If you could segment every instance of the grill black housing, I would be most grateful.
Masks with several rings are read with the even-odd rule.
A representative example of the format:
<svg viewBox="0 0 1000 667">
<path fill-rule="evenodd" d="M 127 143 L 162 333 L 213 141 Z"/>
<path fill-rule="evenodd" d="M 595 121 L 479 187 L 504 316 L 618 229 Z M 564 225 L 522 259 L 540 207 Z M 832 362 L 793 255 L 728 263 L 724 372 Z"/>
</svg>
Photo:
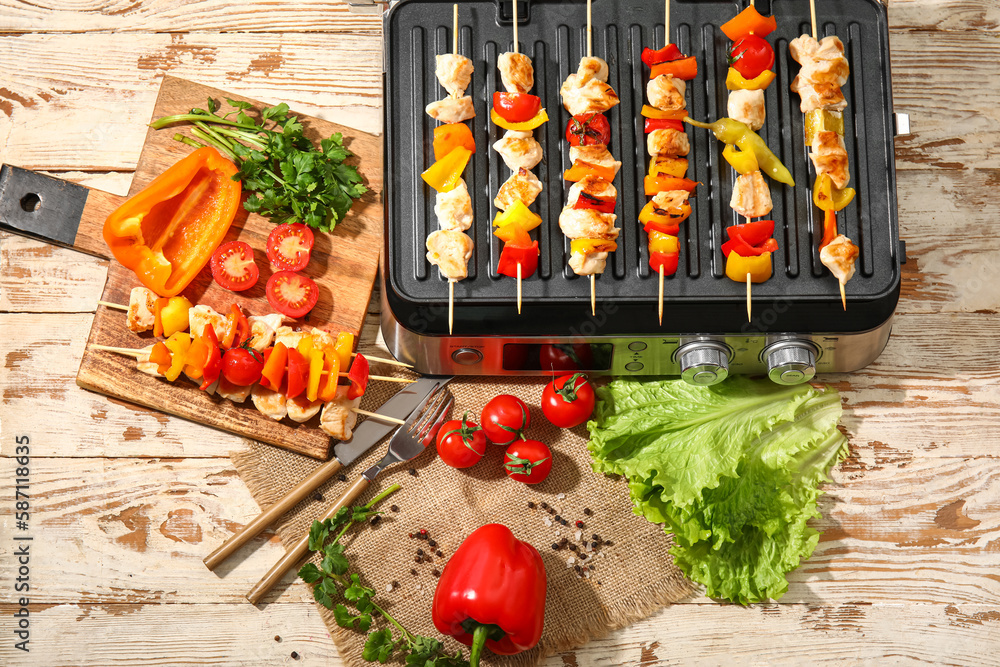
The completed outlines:
<svg viewBox="0 0 1000 667">
<path fill-rule="evenodd" d="M 795 188 L 770 181 L 779 250 L 774 255 L 774 276 L 753 288 L 753 321 L 746 321 L 745 286 L 725 278 L 724 228 L 739 221 L 728 204 L 736 175 L 722 157 L 723 146 L 706 130 L 689 127 L 691 177 L 699 181 L 691 216 L 680 229 L 681 255 L 677 274 L 666 279 L 664 323 L 657 324 L 657 276 L 649 271 L 646 236 L 636 218 L 645 201 L 642 184 L 648 162 L 641 114 L 648 72 L 640 59 L 642 48 L 663 46 L 663 3 L 634 0 L 594 0 L 593 53 L 609 62 L 609 82 L 622 101 L 608 113 L 613 135 L 610 150 L 624 164 L 616 180 L 619 247 L 596 282 L 598 316 L 591 315 L 589 278 L 576 276 L 568 266 L 569 242 L 558 229 L 558 218 L 570 186 L 561 175 L 571 165 L 564 133 L 569 115 L 562 106 L 558 88 L 586 52 L 586 2 L 520 2 L 519 49 L 533 58 L 536 89 L 551 119 L 534 133 L 546 156 L 535 171 L 545 188 L 533 207 L 544 221 L 534 233 L 542 250 L 537 273 L 523 282 L 523 313 L 517 315 L 515 280 L 495 272 L 502 243 L 492 235 L 493 197 L 510 172 L 491 146 L 504 132 L 488 120 L 492 93 L 503 88 L 496 67 L 497 55 L 512 48 L 511 3 L 464 2 L 459 5 L 459 48 L 476 66 L 469 90 L 478 116 L 470 123 L 478 147 L 464 175 L 473 199 L 475 252 L 469 266 L 469 277 L 455 285 L 455 334 L 523 336 L 576 336 L 671 333 L 834 331 L 848 333 L 872 330 L 890 319 L 899 297 L 901 252 L 898 233 L 887 19 L 885 8 L 875 0 L 825 0 L 817 6 L 820 36 L 836 34 L 844 43 L 852 74 L 846 84 L 845 137 L 856 200 L 838 215 L 840 227 L 861 249 L 855 276 L 847 285 L 848 311 L 842 311 L 837 283 L 820 262 L 817 249 L 823 214 L 812 205 L 812 171 L 803 137 L 804 117 L 789 86 L 799 67 L 788 53 L 788 40 L 810 30 L 809 3 L 799 0 L 757 1 L 759 11 L 776 15 L 778 29 L 767 38 L 775 48 L 777 79 L 765 90 L 767 121 L 759 133 L 793 174 Z M 423 106 L 446 95 L 434 77 L 434 56 L 452 49 L 452 2 L 401 0 L 385 14 L 385 195 L 386 225 L 383 276 L 387 306 L 402 326 L 422 335 L 447 335 L 448 284 L 425 258 L 424 239 L 437 228 L 433 192 L 419 176 L 433 161 L 433 121 Z M 726 57 L 730 42 L 718 28 L 747 5 L 731 2 L 672 0 L 671 35 L 682 51 L 697 57 L 700 73 L 688 86 L 688 112 L 694 119 L 711 120 L 727 115 Z"/>
</svg>

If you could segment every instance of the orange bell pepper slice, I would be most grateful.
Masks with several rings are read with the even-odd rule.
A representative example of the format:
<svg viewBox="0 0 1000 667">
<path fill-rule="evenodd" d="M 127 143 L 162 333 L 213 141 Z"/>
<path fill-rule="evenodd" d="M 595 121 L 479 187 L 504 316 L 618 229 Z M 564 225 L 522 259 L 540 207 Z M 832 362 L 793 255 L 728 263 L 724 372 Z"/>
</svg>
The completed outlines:
<svg viewBox="0 0 1000 667">
<path fill-rule="evenodd" d="M 818 249 L 821 251 L 830 243 L 834 240 L 838 234 L 836 216 L 836 212 L 832 210 L 826 210 L 824 216 L 824 222 L 823 235 Z"/>
<path fill-rule="evenodd" d="M 752 4 L 734 18 L 720 26 L 721 31 L 732 41 L 736 41 L 750 34 L 754 34 L 760 37 L 765 37 L 776 29 L 776 20 L 773 16 L 765 17 L 758 12 Z"/>
<path fill-rule="evenodd" d="M 588 176 L 593 176 L 611 182 L 616 178 L 616 168 L 591 163 L 580 160 L 577 160 L 570 169 L 564 172 L 564 180 L 572 182 L 577 182 Z"/>
<path fill-rule="evenodd" d="M 154 312 L 154 323 L 153 334 L 156 338 L 164 335 L 164 329 L 161 316 L 162 310 L 169 304 L 169 298 L 158 298 L 155 303 Z"/>
<path fill-rule="evenodd" d="M 449 123 L 435 127 L 434 132 L 433 147 L 435 160 L 440 160 L 457 147 L 464 147 L 474 154 L 476 149 L 475 143 L 470 127 L 464 123 Z"/>
<path fill-rule="evenodd" d="M 700 183 L 686 178 L 672 178 L 668 177 L 647 175 L 644 179 L 644 189 L 646 196 L 652 196 L 660 192 L 675 190 L 685 190 L 689 192 L 693 191 Z"/>
<path fill-rule="evenodd" d="M 170 351 L 163 342 L 157 342 L 153 347 L 149 356 L 149 362 L 158 364 L 158 373 L 165 374 L 171 363 L 171 355 Z"/>
<path fill-rule="evenodd" d="M 437 161 L 422 173 L 423 180 L 434 189 L 440 192 L 449 192 L 455 188 L 472 154 L 468 148 L 460 146 L 455 148 L 443 158 Z"/>
<path fill-rule="evenodd" d="M 283 342 L 279 342 L 274 345 L 264 365 L 261 374 L 262 378 L 260 384 L 264 387 L 275 391 L 279 390 L 285 371 L 288 352 L 287 347 Z"/>
<path fill-rule="evenodd" d="M 685 58 L 659 63 L 652 66 L 650 73 L 650 79 L 654 79 L 661 75 L 667 74 L 671 75 L 675 78 L 685 80 L 691 80 L 697 77 L 698 70 L 696 57 L 691 56 Z"/>
<path fill-rule="evenodd" d="M 658 109 L 647 104 L 644 104 L 641 109 L 641 115 L 646 118 L 683 120 L 687 115 L 687 109 L 667 110 Z"/>
<path fill-rule="evenodd" d="M 531 244 L 531 239 L 526 229 L 516 222 L 495 228 L 494 235 L 505 243 L 513 243 L 513 245 L 523 247 Z"/>
<path fill-rule="evenodd" d="M 143 285 L 163 297 L 173 296 L 181 292 L 205 265 L 227 232 L 239 209 L 242 191 L 240 181 L 231 180 L 238 171 L 237 167 L 212 147 L 202 147 L 175 164 L 112 213 L 104 223 L 103 236 L 116 260 L 134 272 Z"/>
<path fill-rule="evenodd" d="M 342 368 L 341 357 L 337 354 L 331 354 L 327 353 L 325 357 L 325 366 L 324 370 L 327 376 L 320 389 L 318 395 L 319 400 L 326 402 L 332 401 L 336 398 L 340 369 Z"/>
</svg>

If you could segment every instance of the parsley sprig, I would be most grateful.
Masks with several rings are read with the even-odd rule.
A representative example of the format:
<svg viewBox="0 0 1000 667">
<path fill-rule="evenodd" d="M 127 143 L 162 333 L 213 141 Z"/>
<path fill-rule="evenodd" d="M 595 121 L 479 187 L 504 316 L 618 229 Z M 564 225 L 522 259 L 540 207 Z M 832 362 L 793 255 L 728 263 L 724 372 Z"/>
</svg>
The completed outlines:
<svg viewBox="0 0 1000 667">
<path fill-rule="evenodd" d="M 314 599 L 334 612 L 335 620 L 340 627 L 366 632 L 371 630 L 374 614 L 381 616 L 390 626 L 369 632 L 363 651 L 363 659 L 370 662 L 387 663 L 396 653 L 405 659 L 405 664 L 416 667 L 467 667 L 469 663 L 463 659 L 461 651 L 449 655 L 440 640 L 410 633 L 381 606 L 373 600 L 375 590 L 363 584 L 359 573 L 349 573 L 350 565 L 345 553 L 345 545 L 339 541 L 352 525 L 366 521 L 374 515 L 383 513 L 373 509 L 377 504 L 401 487 L 395 483 L 362 507 L 343 507 L 334 516 L 322 522 L 314 521 L 309 532 L 308 549 L 323 555 L 319 566 L 308 562 L 299 571 L 299 577 L 313 586 Z M 334 601 L 341 596 L 348 604 Z"/>
<path fill-rule="evenodd" d="M 189 113 L 163 117 L 150 124 L 156 130 L 180 122 L 192 123 L 192 138 L 178 133 L 173 139 L 197 147 L 211 145 L 235 162 L 241 171 L 233 178 L 242 181 L 244 189 L 251 193 L 244 203 L 246 210 L 266 216 L 277 224 L 300 222 L 322 231 L 330 231 L 346 214 L 355 200 L 367 191 L 356 167 L 344 163 L 353 154 L 344 146 L 341 132 L 322 140 L 318 150 L 303 132 L 303 126 L 284 103 L 271 107 L 263 107 L 259 112 L 259 122 L 247 112 L 258 112 L 250 103 L 226 99 L 235 110 L 219 116 L 219 102 L 209 97 L 207 109 L 192 109 Z"/>
</svg>

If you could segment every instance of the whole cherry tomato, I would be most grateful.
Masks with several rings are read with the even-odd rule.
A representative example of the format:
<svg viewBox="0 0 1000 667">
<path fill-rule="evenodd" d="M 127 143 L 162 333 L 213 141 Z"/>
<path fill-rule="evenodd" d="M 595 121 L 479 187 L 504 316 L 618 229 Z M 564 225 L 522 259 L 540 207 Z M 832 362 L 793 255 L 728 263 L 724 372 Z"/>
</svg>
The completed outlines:
<svg viewBox="0 0 1000 667">
<path fill-rule="evenodd" d="M 544 388 L 542 396 L 542 409 L 544 414 L 553 425 L 563 428 L 571 428 L 583 423 L 588 420 L 592 413 L 595 405 L 595 396 L 594 391 L 585 374 L 581 373 L 577 373 L 570 375 L 566 375 L 553 380 Z"/>
<path fill-rule="evenodd" d="M 226 351 L 222 359 L 222 375 L 232 384 L 240 386 L 249 386 L 260 380 L 265 358 L 257 351 L 237 346 Z"/>
<path fill-rule="evenodd" d="M 760 75 L 763 71 L 768 70 L 773 66 L 775 58 L 773 48 L 765 39 L 751 34 L 735 42 L 731 49 L 729 57 L 729 65 L 735 69 L 746 79 L 753 79 Z"/>
<path fill-rule="evenodd" d="M 590 145 L 608 145 L 611 139 L 610 124 L 606 117 L 599 113 L 585 113 L 573 116 L 568 122 L 566 132 L 566 140 L 571 146 Z"/>
<path fill-rule="evenodd" d="M 447 465 L 456 468 L 464 468 L 472 466 L 480 460 L 486 451 L 486 437 L 481 427 L 468 419 L 467 411 L 460 420 L 452 420 L 444 423 L 439 430 L 436 443 L 439 456 Z"/>
<path fill-rule="evenodd" d="M 504 470 L 510 478 L 528 484 L 536 484 L 542 482 L 550 473 L 552 466 L 552 455 L 550 450 L 544 443 L 534 440 L 521 440 L 510 445 L 505 452 Z"/>
<path fill-rule="evenodd" d="M 494 92 L 493 97 L 493 106 L 496 113 L 506 120 L 513 123 L 525 122 L 535 117 L 541 109 L 541 102 L 538 96 L 525 93 L 507 92 Z"/>
<path fill-rule="evenodd" d="M 499 445 L 507 445 L 516 440 L 523 439 L 523 431 L 530 425 L 530 413 L 526 404 L 520 399 L 511 395 L 499 395 L 487 403 L 482 412 L 481 418 L 483 431 L 490 441 Z"/>
<path fill-rule="evenodd" d="M 577 344 L 573 345 L 561 344 L 543 344 L 540 350 L 540 369 L 547 372 L 559 372 L 583 370 L 592 368 L 593 362 L 593 355 L 589 344 Z"/>
</svg>

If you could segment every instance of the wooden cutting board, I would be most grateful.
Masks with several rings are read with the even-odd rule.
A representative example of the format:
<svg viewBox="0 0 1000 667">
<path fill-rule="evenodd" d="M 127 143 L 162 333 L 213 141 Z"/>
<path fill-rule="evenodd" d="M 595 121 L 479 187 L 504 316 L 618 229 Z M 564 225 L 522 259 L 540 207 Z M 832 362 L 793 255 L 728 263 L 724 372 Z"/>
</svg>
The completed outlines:
<svg viewBox="0 0 1000 667">
<path fill-rule="evenodd" d="M 286 418 L 278 423 L 257 411 L 250 398 L 240 405 L 202 392 L 183 376 L 173 383 L 136 371 L 134 358 L 91 348 L 93 344 L 142 349 L 154 340 L 150 332 L 135 334 L 125 327 L 125 312 L 98 306 L 77 378 L 78 386 L 321 459 L 327 459 L 335 442 L 318 427 L 319 417 L 299 425 Z M 379 137 L 330 122 L 299 115 L 309 137 L 315 141 L 341 131 L 369 190 L 330 234 L 317 232 L 311 260 L 304 273 L 317 282 L 321 291 L 318 303 L 305 320 L 291 324 L 295 329 L 314 326 L 334 332 L 345 331 L 360 335 L 376 275 L 382 240 L 382 143 Z M 224 241 L 241 240 L 251 245 L 261 276 L 256 286 L 247 292 L 232 293 L 214 283 L 207 265 L 183 293 L 193 304 L 205 304 L 224 314 L 235 301 L 250 315 L 264 315 L 273 312 L 266 301 L 264 287 L 272 272 L 265 253 L 266 240 L 274 225 L 264 218 L 241 209 Z M 129 194 L 133 195 L 193 149 L 171 137 L 177 132 L 187 133 L 186 125 L 160 130 L 148 130 Z M 248 101 L 259 109 L 261 103 L 177 78 L 163 78 L 152 119 L 206 107 L 208 97 L 216 98 L 227 112 L 226 99 Z M 91 190 L 74 247 L 106 257 L 109 253 L 101 234 L 104 219 L 125 199 Z M 133 273 L 112 259 L 102 300 L 127 305 L 131 288 L 141 284 Z"/>
</svg>

